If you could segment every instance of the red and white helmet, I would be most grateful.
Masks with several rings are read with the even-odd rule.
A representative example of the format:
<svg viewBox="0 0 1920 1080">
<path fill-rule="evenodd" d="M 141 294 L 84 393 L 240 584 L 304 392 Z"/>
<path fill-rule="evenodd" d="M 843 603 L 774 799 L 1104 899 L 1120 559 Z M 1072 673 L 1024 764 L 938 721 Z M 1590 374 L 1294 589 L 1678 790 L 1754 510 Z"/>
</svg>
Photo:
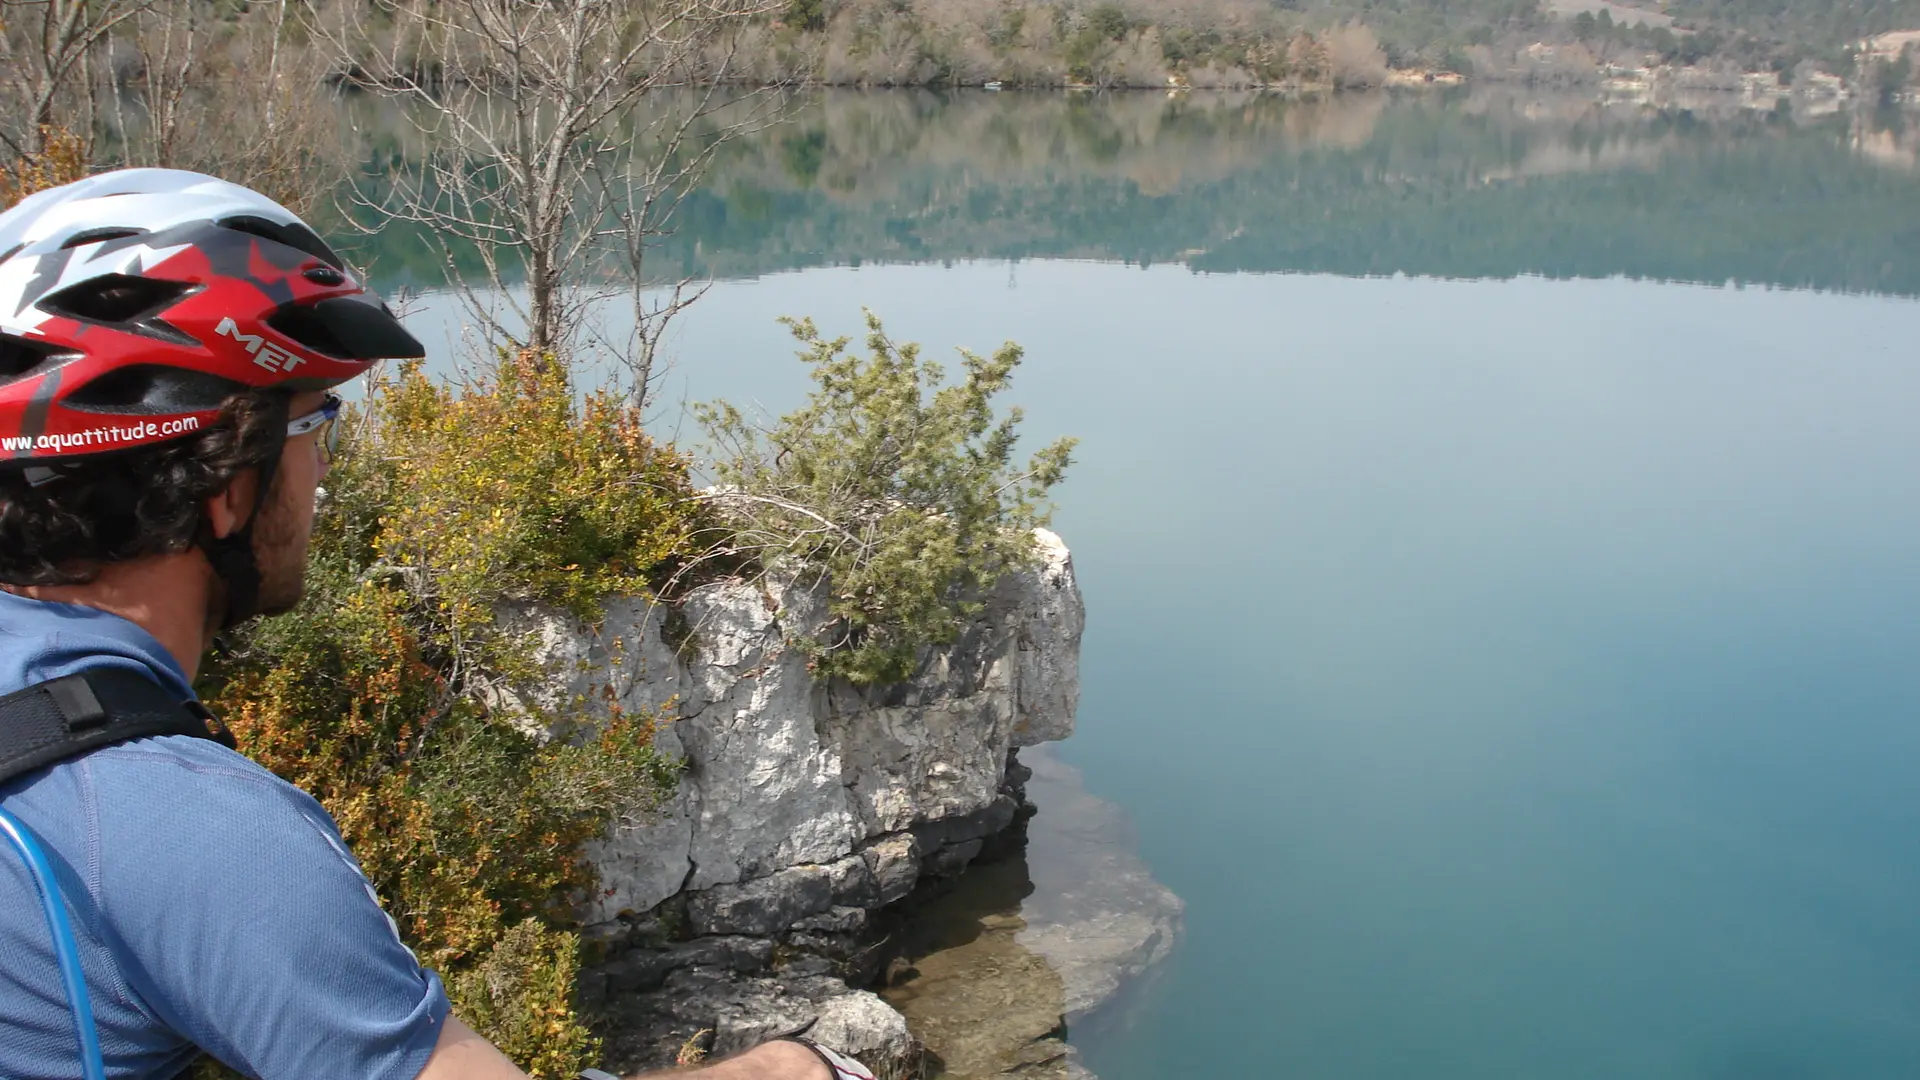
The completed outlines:
<svg viewBox="0 0 1920 1080">
<path fill-rule="evenodd" d="M 250 388 L 298 392 L 330 388 L 360 375 L 377 359 L 422 357 L 422 346 L 299 217 L 254 191 L 204 175 L 176 170 L 128 168 L 34 194 L 0 216 L 0 466 L 44 465 L 176 440 L 213 424 L 227 395 Z"/>
</svg>

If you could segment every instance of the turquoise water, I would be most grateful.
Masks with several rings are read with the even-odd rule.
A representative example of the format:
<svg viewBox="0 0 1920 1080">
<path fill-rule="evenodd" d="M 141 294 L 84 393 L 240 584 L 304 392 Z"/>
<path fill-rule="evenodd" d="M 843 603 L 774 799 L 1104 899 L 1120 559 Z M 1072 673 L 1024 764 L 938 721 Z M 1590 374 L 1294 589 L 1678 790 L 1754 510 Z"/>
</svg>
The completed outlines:
<svg viewBox="0 0 1920 1080">
<path fill-rule="evenodd" d="M 1134 818 L 1145 859 L 1188 904 L 1188 934 L 1168 973 L 1137 1000 L 1072 1032 L 1102 1080 L 1213 1076 L 1335 1080 L 1876 1080 L 1920 1076 L 1920 502 L 1920 315 L 1909 248 L 1860 245 L 1920 230 L 1920 176 L 1851 153 L 1847 127 L 1556 113 L 1532 126 L 1505 113 L 1499 145 L 1633 150 L 1506 188 L 1441 180 L 1384 193 L 1382 173 L 1353 172 L 1351 204 L 1376 215 L 1320 264 L 1295 238 L 1334 219 L 1325 193 L 1286 203 L 1286 168 L 1312 189 L 1346 157 L 1405 164 L 1395 175 L 1467 176 L 1447 149 L 1492 122 L 1454 106 L 1387 104 L 1339 146 L 1275 128 L 1180 146 L 1172 167 L 1227 158 L 1202 181 L 1173 178 L 1136 249 L 1217 251 L 1235 241 L 1230 199 L 1204 214 L 1181 199 L 1264 185 L 1241 214 L 1294 273 L 1203 272 L 1202 256 L 1140 258 L 1107 238 L 1011 263 L 964 246 L 774 273 L 856 251 L 793 255 L 808 218 L 766 229 L 783 240 L 748 279 L 722 279 L 676 332 L 662 426 L 685 396 L 790 407 L 805 388 L 775 315 L 806 314 L 850 334 L 864 303 L 900 338 L 986 350 L 1011 337 L 1029 350 L 1012 392 L 1036 435 L 1083 438 L 1056 523 L 1074 550 L 1089 609 L 1080 730 L 1061 752 Z M 1107 212 L 1098 176 L 1062 166 L 1018 191 L 1074 190 L 1083 217 Z M 1700 179 L 1698 161 L 1759 163 L 1747 188 Z M 845 192 L 795 204 L 853 217 L 866 205 Z"/>
<path fill-rule="evenodd" d="M 1059 514 L 1089 600 L 1080 731 L 1062 752 L 1133 815 L 1148 863 L 1188 904 L 1188 937 L 1171 970 L 1120 1031 L 1093 1023 L 1078 1040 L 1104 1080 L 1190 1075 L 1301 1077 L 1883 1078 L 1920 1076 L 1920 670 L 1920 514 L 1911 483 L 1920 454 L 1920 305 L 1904 301 L 1617 282 L 1451 282 L 1193 274 L 1067 263 L 1005 266 L 821 271 L 718 287 L 686 329 L 686 356 L 747 358 L 686 366 L 691 385 L 778 403 L 799 392 L 767 321 L 776 311 L 819 311 L 850 331 L 849 298 L 875 305 L 903 337 L 988 347 L 1004 333 L 1031 350 L 1016 392 L 1036 432 L 1075 432 L 1085 440 Z"/>
</svg>

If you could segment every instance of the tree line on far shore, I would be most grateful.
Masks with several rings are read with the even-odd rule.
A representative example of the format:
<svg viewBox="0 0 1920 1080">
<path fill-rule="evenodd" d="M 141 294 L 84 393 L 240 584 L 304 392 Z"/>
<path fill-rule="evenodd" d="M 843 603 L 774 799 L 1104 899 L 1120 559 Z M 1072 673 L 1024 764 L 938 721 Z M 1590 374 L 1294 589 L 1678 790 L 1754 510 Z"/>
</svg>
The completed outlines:
<svg viewBox="0 0 1920 1080">
<path fill-rule="evenodd" d="M 1818 72 L 1897 91 L 1911 82 L 1913 68 L 1888 70 L 1899 58 L 1865 55 L 1859 45 L 1872 34 L 1920 26 L 1920 0 L 1839 0 L 1796 4 L 1693 0 L 1635 8 L 1608 4 L 1533 0 L 786 0 L 759 33 L 749 66 L 762 82 L 786 79 L 835 85 L 962 85 L 1140 87 L 1356 87 L 1388 83 L 1390 71 L 1492 80 L 1579 83 L 1620 68 L 1659 67 L 1717 72 L 1775 72 L 1789 85 L 1794 75 Z"/>
<path fill-rule="evenodd" d="M 1721 72 L 1777 72 L 1790 84 L 1795 75 L 1821 71 L 1888 98 L 1914 85 L 1916 60 L 1893 53 L 1877 56 L 1860 46 L 1875 34 L 1920 27 L 1920 0 L 1630 0 L 1626 4 L 1586 0 L 728 0 L 704 5 L 685 0 L 645 0 L 617 6 L 627 34 L 649 44 L 629 58 L 654 82 L 758 85 L 1088 87 L 1331 88 L 1383 85 L 1393 70 L 1491 80 L 1582 83 L 1613 69 L 1658 66 Z M 402 66 L 422 83 L 475 75 L 474 57 L 448 57 L 448 41 L 489 22 L 481 2 L 446 0 L 17 0 L 0 32 L 0 156 L 25 153 L 61 95 L 80 83 L 123 101 L 136 83 L 164 128 L 191 102 L 181 73 L 230 72 L 257 89 L 290 82 L 312 99 L 311 84 L 383 78 Z M 492 85 L 535 76 L 503 64 L 485 76 Z M 47 20 L 78 32 L 49 38 L 35 29 Z M 238 107 L 266 107 L 271 98 L 256 96 Z M 306 111 L 290 96 L 276 111 Z"/>
</svg>

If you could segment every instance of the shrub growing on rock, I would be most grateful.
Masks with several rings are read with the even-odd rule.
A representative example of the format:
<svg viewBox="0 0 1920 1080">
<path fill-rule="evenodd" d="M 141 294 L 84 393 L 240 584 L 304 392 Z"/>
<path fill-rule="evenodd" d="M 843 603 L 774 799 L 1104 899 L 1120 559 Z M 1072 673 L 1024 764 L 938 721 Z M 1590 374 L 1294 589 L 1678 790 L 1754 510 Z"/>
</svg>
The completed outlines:
<svg viewBox="0 0 1920 1080">
<path fill-rule="evenodd" d="M 951 642 L 999 576 L 1030 558 L 1032 530 L 1050 519 L 1049 490 L 1063 478 L 1075 440 L 1059 439 L 1018 466 L 1014 458 L 1022 412 L 1016 407 L 996 422 L 992 399 L 1007 387 L 1023 352 L 1010 342 L 986 358 L 961 350 L 964 377 L 949 385 L 939 364 L 921 358 L 918 345 L 893 343 L 877 317 L 867 312 L 866 355 L 849 352 L 849 338 L 824 339 L 810 320 L 788 320 L 815 385 L 804 406 L 763 432 L 726 401 L 696 406 L 696 414 L 718 451 L 719 500 L 740 525 L 736 541 L 767 565 L 813 569 L 828 587 L 832 624 L 824 634 L 795 641 L 812 654 L 815 671 L 861 684 L 893 683 L 911 676 L 923 647 Z"/>
<path fill-rule="evenodd" d="M 296 613 L 251 627 L 210 672 L 209 700 L 226 718 L 245 753 L 315 795 L 334 817 L 410 947 L 445 978 L 457 1012 L 536 1077 L 564 1077 L 592 1063 L 597 1044 L 573 1001 L 580 946 L 571 910 L 581 891 L 595 884 L 581 848 L 623 814 L 644 810 L 673 789 L 678 765 L 654 753 L 652 719 L 584 700 L 565 704 L 566 715 L 518 714 L 488 690 L 494 680 L 539 677 L 526 644 L 495 625 L 494 604 L 516 598 L 562 604 L 590 618 L 600 597 L 649 591 L 701 526 L 683 458 L 646 438 L 636 413 L 613 394 L 576 396 L 562 365 L 549 356 L 507 356 L 487 379 L 462 391 L 434 383 L 415 365 L 373 385 L 355 437 L 330 473 L 317 527 L 306 600 Z"/>
</svg>

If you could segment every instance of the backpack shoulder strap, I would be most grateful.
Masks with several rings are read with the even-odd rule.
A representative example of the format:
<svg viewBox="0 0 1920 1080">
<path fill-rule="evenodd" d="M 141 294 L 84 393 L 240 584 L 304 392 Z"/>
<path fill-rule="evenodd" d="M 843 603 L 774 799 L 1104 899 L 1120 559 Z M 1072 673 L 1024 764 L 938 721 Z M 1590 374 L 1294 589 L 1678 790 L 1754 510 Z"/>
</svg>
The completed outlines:
<svg viewBox="0 0 1920 1080">
<path fill-rule="evenodd" d="M 100 748 L 150 736 L 183 735 L 209 739 L 233 749 L 234 741 L 227 729 L 197 701 L 180 702 L 151 680 L 135 672 L 114 668 L 98 668 L 38 684 L 0 698 L 0 783 L 51 764 L 83 755 Z"/>
</svg>

